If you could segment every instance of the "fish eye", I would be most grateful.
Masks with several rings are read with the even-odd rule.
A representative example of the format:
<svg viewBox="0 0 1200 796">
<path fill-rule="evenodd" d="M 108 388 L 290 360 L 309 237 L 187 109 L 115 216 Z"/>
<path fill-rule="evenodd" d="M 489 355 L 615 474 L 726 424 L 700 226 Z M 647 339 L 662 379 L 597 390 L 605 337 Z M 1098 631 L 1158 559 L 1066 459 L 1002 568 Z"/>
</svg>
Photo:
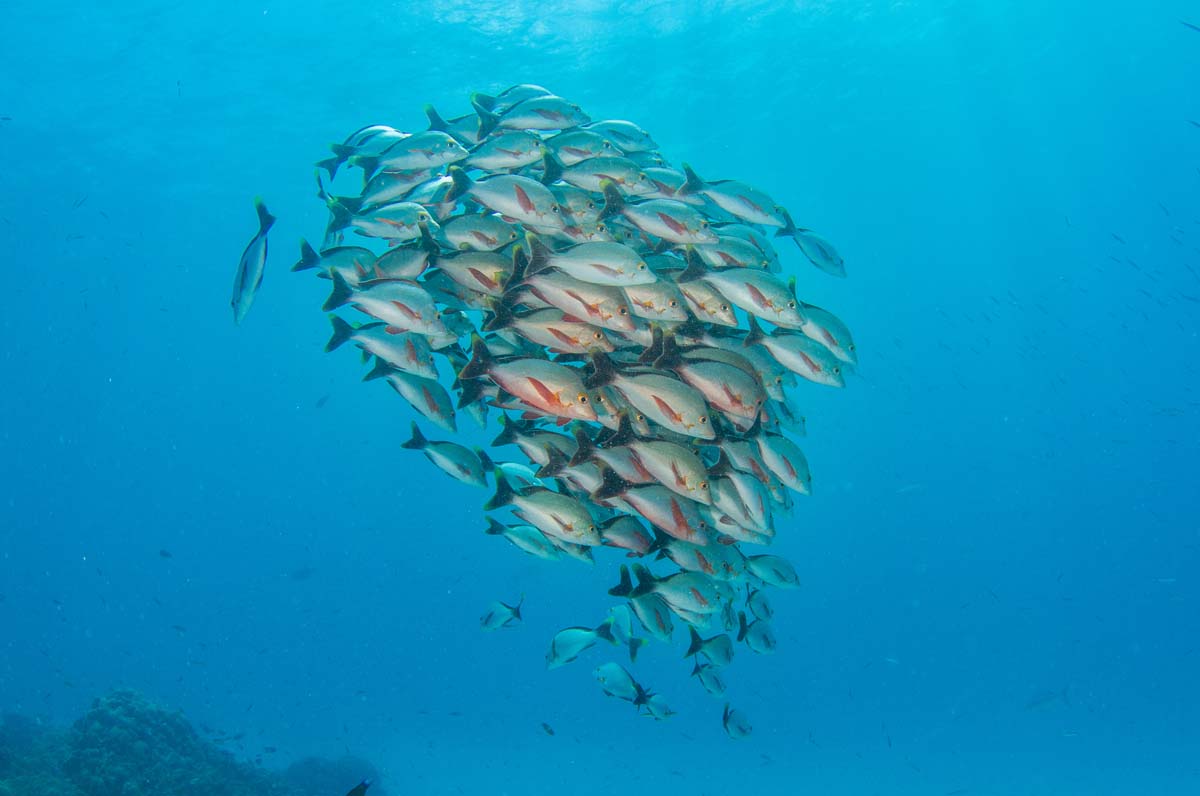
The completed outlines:
<svg viewBox="0 0 1200 796">
<path fill-rule="evenodd" d="M 623 315 L 628 315 L 628 309 L 625 307 L 621 307 L 619 308 L 618 309 L 618 314 Z"/>
<path fill-rule="evenodd" d="M 606 140 L 602 142 L 602 148 L 607 149 L 612 149 L 613 147 L 612 143 Z"/>
<path fill-rule="evenodd" d="M 593 339 L 599 340 L 603 339 L 603 336 L 601 332 L 597 331 L 593 334 Z"/>
<path fill-rule="evenodd" d="M 700 226 L 702 228 L 707 228 L 709 225 L 708 221 L 704 220 L 706 221 L 701 221 Z"/>
<path fill-rule="evenodd" d="M 635 418 L 639 423 L 644 422 L 645 422 L 646 418 L 645 418 L 644 414 L 638 413 L 635 417 Z"/>
<path fill-rule="evenodd" d="M 718 307 L 722 312 L 730 310 L 729 309 L 729 305 L 727 304 L 722 304 Z"/>
<path fill-rule="evenodd" d="M 647 267 L 646 263 L 640 261 L 637 267 L 638 270 L 645 270 Z"/>
<path fill-rule="evenodd" d="M 840 375 L 841 371 L 841 370 L 840 366 L 834 366 L 832 369 L 834 374 L 836 375 Z"/>
<path fill-rule="evenodd" d="M 604 233 L 607 232 L 607 226 L 602 223 L 598 223 L 596 226 L 596 230 L 600 233 Z"/>
<path fill-rule="evenodd" d="M 790 309 L 794 309 L 796 307 L 796 303 L 794 300 L 787 303 L 787 307 Z"/>
<path fill-rule="evenodd" d="M 419 221 L 428 221 L 430 217 L 427 213 L 422 212 L 417 215 Z"/>
<path fill-rule="evenodd" d="M 851 343 L 851 344 L 848 345 L 848 350 L 852 352 L 856 350 L 855 345 Z"/>
<path fill-rule="evenodd" d="M 517 234 L 515 230 L 510 232 L 510 239 L 515 239 L 517 238 Z"/>
<path fill-rule="evenodd" d="M 678 306 L 678 301 L 674 299 L 671 299 L 668 303 L 668 307 L 674 308 Z"/>
<path fill-rule="evenodd" d="M 702 481 L 698 483 L 698 488 L 705 490 L 709 489 L 709 485 L 707 481 Z"/>
<path fill-rule="evenodd" d="M 698 422 L 701 424 L 707 424 L 708 420 L 708 416 L 701 416 Z"/>
<path fill-rule="evenodd" d="M 595 208 L 595 204 L 593 201 L 589 200 L 585 206 L 589 209 L 593 209 Z"/>
<path fill-rule="evenodd" d="M 578 395 L 578 402 L 582 404 L 587 404 L 589 400 L 585 392 Z"/>
<path fill-rule="evenodd" d="M 558 212 L 559 210 L 559 205 L 555 203 L 556 204 L 551 204 L 550 207 L 551 212 Z"/>
</svg>

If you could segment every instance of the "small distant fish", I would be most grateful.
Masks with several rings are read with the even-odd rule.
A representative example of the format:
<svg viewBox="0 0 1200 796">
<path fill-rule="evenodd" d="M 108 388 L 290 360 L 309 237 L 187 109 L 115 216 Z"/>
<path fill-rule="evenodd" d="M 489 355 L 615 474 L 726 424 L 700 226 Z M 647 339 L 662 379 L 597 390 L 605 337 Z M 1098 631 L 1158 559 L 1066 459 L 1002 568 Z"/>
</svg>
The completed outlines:
<svg viewBox="0 0 1200 796">
<path fill-rule="evenodd" d="M 237 270 L 231 303 L 236 324 L 240 324 L 248 312 L 253 302 L 255 294 L 262 282 L 267 254 L 267 235 L 276 220 L 269 212 L 261 200 L 256 199 L 255 208 L 258 215 L 260 227 L 242 254 Z"/>
<path fill-rule="evenodd" d="M 263 752 L 269 754 L 277 752 L 277 747 L 271 746 L 263 746 Z"/>
<path fill-rule="evenodd" d="M 1195 24 L 1182 20 L 1180 20 L 1180 24 L 1184 25 L 1186 27 L 1195 31 L 1200 32 L 1200 27 Z"/>
<path fill-rule="evenodd" d="M 547 668 L 554 669 L 573 661 L 583 652 L 596 644 L 597 640 L 602 639 L 616 643 L 611 630 L 612 622 L 611 617 L 596 628 L 570 627 L 558 632 L 552 640 L 551 646 L 546 656 Z"/>
<path fill-rule="evenodd" d="M 730 704 L 726 703 L 723 713 L 722 720 L 725 731 L 731 738 L 738 739 L 742 739 L 748 737 L 752 734 L 753 728 L 748 719 L 742 711 L 731 708 Z"/>
<path fill-rule="evenodd" d="M 1200 121 L 1192 120 L 1188 120 L 1190 124 L 1194 126 L 1195 127 L 1200 128 Z"/>
<path fill-rule="evenodd" d="M 480 620 L 481 627 L 486 631 L 492 631 L 504 628 L 514 627 L 522 621 L 521 608 L 523 604 L 524 594 L 514 607 L 500 601 L 494 601 L 486 614 Z"/>
<path fill-rule="evenodd" d="M 294 581 L 305 581 L 310 579 L 316 572 L 315 568 L 308 566 L 302 566 L 289 573 L 289 578 Z"/>
<path fill-rule="evenodd" d="M 186 627 L 177 624 L 175 625 L 171 625 L 171 629 L 172 629 L 181 634 L 187 633 Z"/>
<path fill-rule="evenodd" d="M 1061 700 L 1061 701 L 1067 708 L 1071 706 L 1068 696 L 1068 692 L 1069 686 L 1065 686 L 1061 691 L 1050 691 L 1040 692 L 1031 697 L 1025 706 L 1025 710 L 1036 710 L 1047 707 Z"/>
<path fill-rule="evenodd" d="M 1111 237 L 1116 241 L 1121 244 L 1125 244 L 1127 242 L 1123 238 L 1115 233 L 1110 232 Z"/>
<path fill-rule="evenodd" d="M 318 399 L 315 404 L 315 408 L 320 409 L 324 407 L 328 402 L 330 398 L 330 394 L 325 394 Z"/>
<path fill-rule="evenodd" d="M 170 559 L 174 557 L 171 552 L 165 549 L 160 549 L 159 556 L 164 559 Z"/>
<path fill-rule="evenodd" d="M 356 786 L 347 793 L 346 796 L 364 796 L 371 783 L 370 779 L 364 779 L 360 784 Z"/>
<path fill-rule="evenodd" d="M 547 722 L 542 722 L 541 725 L 542 728 L 545 733 L 550 736 L 554 736 L 555 732 L 553 728 Z"/>
</svg>

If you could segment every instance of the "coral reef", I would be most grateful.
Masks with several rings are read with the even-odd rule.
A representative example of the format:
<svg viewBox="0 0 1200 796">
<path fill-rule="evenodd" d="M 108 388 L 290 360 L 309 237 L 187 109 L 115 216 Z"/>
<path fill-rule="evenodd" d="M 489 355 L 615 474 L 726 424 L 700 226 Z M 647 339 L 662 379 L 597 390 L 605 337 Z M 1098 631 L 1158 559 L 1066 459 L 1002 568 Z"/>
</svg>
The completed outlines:
<svg viewBox="0 0 1200 796">
<path fill-rule="evenodd" d="M 361 760 L 327 761 L 311 758 L 298 762 L 282 775 L 236 759 L 197 734 L 180 712 L 164 709 L 130 690 L 119 690 L 97 701 L 69 730 L 47 728 L 28 718 L 9 715 L 0 720 L 0 796 L 247 796 L 340 796 L 362 778 L 376 776 L 373 767 Z"/>
</svg>

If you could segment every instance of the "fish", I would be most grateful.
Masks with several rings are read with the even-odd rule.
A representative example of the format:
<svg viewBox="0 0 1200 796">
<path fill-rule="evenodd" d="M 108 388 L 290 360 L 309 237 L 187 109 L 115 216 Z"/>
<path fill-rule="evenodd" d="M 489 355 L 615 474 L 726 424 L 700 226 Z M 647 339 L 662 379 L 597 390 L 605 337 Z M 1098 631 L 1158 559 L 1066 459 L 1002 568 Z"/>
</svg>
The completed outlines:
<svg viewBox="0 0 1200 796">
<path fill-rule="evenodd" d="M 684 656 L 689 657 L 702 655 L 708 660 L 710 665 L 720 668 L 727 666 L 731 663 L 734 656 L 733 644 L 728 635 L 722 634 L 704 640 L 694 627 L 689 627 L 690 641 L 689 647 Z"/>
<path fill-rule="evenodd" d="M 797 588 L 799 584 L 799 578 L 794 568 L 786 559 L 772 555 L 755 555 L 746 558 L 747 570 L 753 575 L 768 585 L 785 588 Z"/>
<path fill-rule="evenodd" d="M 564 541 L 589 546 L 599 546 L 602 542 L 595 520 L 586 504 L 573 497 L 556 492 L 544 487 L 535 486 L 513 489 L 502 472 L 498 468 L 495 472 L 496 489 L 495 494 L 484 506 L 485 510 L 490 511 L 502 506 L 513 505 L 518 515 L 548 536 L 555 537 Z"/>
<path fill-rule="evenodd" d="M 401 444 L 402 448 L 421 451 L 439 468 L 455 479 L 469 485 L 486 488 L 487 482 L 482 461 L 477 453 L 462 445 L 448 441 L 431 441 L 422 434 L 415 420 L 411 425 L 411 439 Z"/>
<path fill-rule="evenodd" d="M 595 628 L 571 627 L 559 631 L 552 640 L 550 648 L 546 655 L 547 669 L 554 669 L 576 660 L 578 656 L 595 645 L 600 639 L 614 643 L 611 628 L 611 620 L 606 620 Z"/>
<path fill-rule="evenodd" d="M 467 195 L 489 209 L 505 217 L 527 225 L 536 230 L 561 230 L 565 225 L 554 195 L 541 183 L 524 176 L 507 174 L 491 175 L 474 181 L 462 168 L 452 167 L 449 171 L 454 186 L 446 199 L 456 200 Z"/>
<path fill-rule="evenodd" d="M 349 164 L 361 168 L 366 175 L 371 176 L 380 171 L 394 171 L 434 169 L 466 159 L 470 153 L 449 133 L 435 129 L 398 139 L 378 154 L 356 154 L 347 159 Z"/>
<path fill-rule="evenodd" d="M 243 251 L 236 272 L 231 303 L 235 324 L 240 325 L 248 313 L 263 279 L 268 251 L 268 234 L 277 219 L 269 213 L 261 199 L 256 199 L 254 204 L 259 223 L 259 229 Z"/>
<path fill-rule="evenodd" d="M 1184 20 L 1179 20 L 1182 25 L 1190 29 L 1195 31 L 1200 32 L 1200 26 Z"/>
<path fill-rule="evenodd" d="M 525 524 L 521 525 L 505 525 L 488 516 L 488 524 L 485 533 L 504 537 L 515 547 L 532 556 L 545 560 L 556 560 L 562 557 L 562 551 L 550 541 L 550 539 L 534 526 Z"/>
<path fill-rule="evenodd" d="M 550 736 L 554 736 L 555 732 L 553 728 L 547 722 L 542 722 L 541 727 L 546 734 Z"/>
<path fill-rule="evenodd" d="M 609 662 L 599 666 L 594 670 L 593 674 L 606 694 L 622 700 L 630 702 L 636 706 L 641 706 L 646 704 L 650 697 L 647 691 L 620 664 Z"/>
<path fill-rule="evenodd" d="M 480 625 L 483 630 L 490 631 L 506 628 L 512 628 L 519 624 L 523 621 L 521 610 L 524 600 L 524 594 L 514 606 L 500 601 L 493 601 L 488 610 L 480 619 Z"/>
<path fill-rule="evenodd" d="M 742 711 L 732 708 L 730 704 L 726 703 L 722 716 L 723 727 L 730 737 L 736 739 L 743 739 L 752 735 L 753 729 L 748 719 Z"/>
<path fill-rule="evenodd" d="M 650 694 L 644 704 L 648 715 L 656 720 L 665 720 L 671 716 L 676 715 L 676 711 L 670 708 L 665 699 L 661 694 Z"/>
<path fill-rule="evenodd" d="M 367 790 L 371 784 L 371 780 L 368 779 L 364 779 L 347 793 L 346 796 L 365 796 Z"/>
<path fill-rule="evenodd" d="M 769 621 L 774 615 L 773 609 L 765 593 L 761 590 L 748 586 L 748 593 L 746 603 L 752 615 L 759 619 Z"/>
<path fill-rule="evenodd" d="M 591 284 L 624 287 L 650 284 L 658 280 L 645 261 L 638 253 L 626 245 L 615 242 L 598 242 L 582 243 L 562 252 L 553 252 L 535 236 L 529 235 L 527 239 L 530 255 L 526 273 L 531 275 L 545 268 L 554 268 L 576 279 Z"/>
<path fill-rule="evenodd" d="M 727 686 L 719 671 L 719 667 L 709 663 L 702 663 L 697 659 L 692 672 L 692 676 L 696 677 L 705 691 L 715 696 L 719 696 L 725 693 Z"/>
<path fill-rule="evenodd" d="M 777 642 L 773 632 L 768 622 L 762 619 L 758 619 L 748 622 L 745 612 L 738 612 L 739 626 L 736 640 L 744 642 L 753 651 L 759 654 L 766 654 L 774 652 Z"/>
</svg>

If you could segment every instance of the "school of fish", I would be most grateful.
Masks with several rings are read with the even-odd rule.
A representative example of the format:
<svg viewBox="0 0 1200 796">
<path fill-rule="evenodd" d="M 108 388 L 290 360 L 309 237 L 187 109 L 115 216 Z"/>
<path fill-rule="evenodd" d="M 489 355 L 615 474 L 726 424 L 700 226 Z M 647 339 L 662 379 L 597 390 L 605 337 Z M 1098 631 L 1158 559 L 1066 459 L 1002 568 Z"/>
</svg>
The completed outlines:
<svg viewBox="0 0 1200 796">
<path fill-rule="evenodd" d="M 472 95 L 473 112 L 447 120 L 427 105 L 429 129 L 412 133 L 377 124 L 356 130 L 318 164 L 318 194 L 330 212 L 322 245 L 304 243 L 294 270 L 313 270 L 332 285 L 325 309 L 333 326 L 327 352 L 351 343 L 372 365 L 365 378 L 384 381 L 426 421 L 447 434 L 456 434 L 461 415 L 501 428 L 489 452 L 426 436 L 416 422 L 405 445 L 460 482 L 492 490 L 486 531 L 539 558 L 593 561 L 598 547 L 638 560 L 620 566 L 611 594 L 622 600 L 598 626 L 565 628 L 550 641 L 548 668 L 569 664 L 600 641 L 625 648 L 632 665 L 647 639 L 670 643 L 677 624 L 686 625 L 693 676 L 702 688 L 722 700 L 734 651 L 768 654 L 776 647 L 767 588 L 796 588 L 799 576 L 788 560 L 765 552 L 776 535 L 776 520 L 812 489 L 808 462 L 794 438 L 805 434 L 805 421 L 786 393 L 816 385 L 842 387 L 857 358 L 849 330 L 832 312 L 801 301 L 782 264 L 789 257 L 843 277 L 843 261 L 829 241 L 795 223 L 779 201 L 743 181 L 703 178 L 687 164 L 672 165 L 647 131 L 627 120 L 594 120 L 577 105 L 539 86 L 518 84 L 495 96 Z M 603 691 L 660 720 L 674 711 L 617 662 L 606 662 L 593 672 Z M 260 281 L 270 215 L 260 209 L 261 230 L 244 255 L 232 304 L 240 322 Z M 519 623 L 521 607 L 496 602 L 480 622 L 488 630 Z M 725 703 L 721 723 L 732 738 L 752 732 L 744 713 Z M 355 195 L 336 194 L 331 187 L 354 182 Z M 790 238 L 783 257 L 775 243 Z"/>
</svg>

